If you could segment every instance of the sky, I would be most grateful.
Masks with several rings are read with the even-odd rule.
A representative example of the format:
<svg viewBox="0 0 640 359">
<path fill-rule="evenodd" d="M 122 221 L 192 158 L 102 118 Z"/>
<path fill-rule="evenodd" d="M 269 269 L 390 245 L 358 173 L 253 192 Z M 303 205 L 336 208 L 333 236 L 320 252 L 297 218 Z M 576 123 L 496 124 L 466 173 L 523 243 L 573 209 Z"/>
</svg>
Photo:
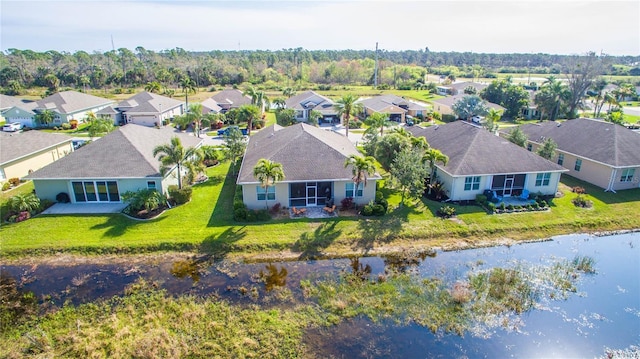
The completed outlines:
<svg viewBox="0 0 640 359">
<path fill-rule="evenodd" d="M 124 47 L 133 50 L 139 46 L 149 50 L 159 51 L 179 47 L 189 51 L 234 50 L 275 50 L 301 47 L 308 50 L 374 49 L 377 41 L 381 50 L 417 50 L 427 48 L 431 51 L 444 52 L 582 54 L 592 51 L 612 55 L 640 56 L 640 0 L 590 0 L 536 0 L 490 1 L 486 0 L 342 1 L 276 1 L 272 0 L 250 1 L 175 1 L 140 0 L 132 1 L 79 0 L 65 1 L 0 0 L 0 50 L 15 49 L 102 52 Z"/>
</svg>

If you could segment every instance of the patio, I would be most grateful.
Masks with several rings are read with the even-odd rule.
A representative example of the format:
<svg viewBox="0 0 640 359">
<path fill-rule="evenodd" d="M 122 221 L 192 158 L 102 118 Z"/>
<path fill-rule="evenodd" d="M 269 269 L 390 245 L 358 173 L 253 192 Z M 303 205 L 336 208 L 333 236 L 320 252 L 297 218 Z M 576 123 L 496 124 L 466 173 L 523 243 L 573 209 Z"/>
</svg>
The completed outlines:
<svg viewBox="0 0 640 359">
<path fill-rule="evenodd" d="M 75 203 L 57 203 L 42 212 L 42 214 L 96 214 L 115 213 L 119 213 L 128 205 L 123 203 Z"/>
<path fill-rule="evenodd" d="M 289 214 L 290 218 L 294 219 L 301 218 L 311 218 L 315 219 L 320 218 L 329 218 L 338 217 L 338 211 L 331 213 L 324 212 L 322 207 L 303 207 L 306 211 L 302 214 L 295 216 L 291 207 L 289 210 Z M 298 208 L 301 209 L 303 208 Z"/>
<path fill-rule="evenodd" d="M 496 203 L 496 206 L 498 206 L 502 203 L 506 204 L 504 205 L 506 206 L 510 205 L 517 206 L 523 206 L 528 204 L 532 204 L 536 201 L 532 199 L 525 200 L 521 199 L 518 197 L 502 197 L 500 201 Z"/>
</svg>

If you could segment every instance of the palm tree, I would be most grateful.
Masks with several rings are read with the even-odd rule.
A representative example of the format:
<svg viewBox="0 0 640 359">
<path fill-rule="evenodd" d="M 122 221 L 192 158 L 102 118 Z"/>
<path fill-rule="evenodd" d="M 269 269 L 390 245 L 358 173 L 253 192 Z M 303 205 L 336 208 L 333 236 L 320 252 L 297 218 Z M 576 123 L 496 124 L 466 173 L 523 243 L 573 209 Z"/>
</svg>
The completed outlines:
<svg viewBox="0 0 640 359">
<path fill-rule="evenodd" d="M 36 122 L 39 126 L 47 126 L 53 122 L 55 115 L 51 110 L 44 110 L 44 111 L 37 113 L 34 117 L 34 118 Z"/>
<path fill-rule="evenodd" d="M 384 136 L 383 135 L 384 126 L 388 123 L 388 118 L 385 114 L 376 112 L 368 117 L 364 122 L 372 128 L 379 128 L 380 130 L 380 136 Z"/>
<path fill-rule="evenodd" d="M 444 167 L 447 165 L 449 158 L 439 150 L 433 148 L 429 148 L 425 153 L 423 157 L 423 163 L 428 163 L 430 170 L 429 185 L 430 183 L 428 194 L 431 194 L 431 186 L 435 183 L 434 179 L 436 167 L 437 163 L 442 163 Z"/>
<path fill-rule="evenodd" d="M 285 177 L 282 165 L 281 163 L 273 162 L 267 159 L 262 158 L 258 161 L 256 165 L 253 169 L 253 173 L 254 177 L 260 182 L 261 187 L 265 189 L 265 205 L 268 210 L 268 191 L 269 187 L 273 186 L 279 181 L 283 180 Z"/>
<path fill-rule="evenodd" d="M 291 87 L 287 87 L 282 90 L 283 94 L 283 96 L 287 96 L 285 97 L 289 98 L 295 95 L 296 91 L 292 88 Z"/>
<path fill-rule="evenodd" d="M 351 116 L 361 112 L 362 108 L 361 104 L 356 102 L 358 98 L 352 94 L 346 94 L 339 99 L 335 102 L 334 107 L 337 111 L 339 116 L 343 116 L 346 130 L 346 135 L 348 138 L 349 124 L 349 120 Z"/>
<path fill-rule="evenodd" d="M 30 212 L 35 210 L 39 208 L 40 204 L 40 199 L 33 193 L 21 193 L 23 194 L 18 194 L 14 196 L 9 199 L 9 207 L 12 211 L 17 212 L 29 211 Z"/>
<path fill-rule="evenodd" d="M 351 154 L 345 161 L 344 167 L 352 166 L 352 170 L 354 186 L 354 192 L 353 194 L 355 198 L 360 183 L 364 183 L 365 188 L 367 181 L 369 175 L 373 175 L 375 172 L 375 159 L 370 156 L 362 156 Z"/>
<path fill-rule="evenodd" d="M 202 105 L 198 103 L 196 104 L 192 104 L 189 108 L 189 112 L 187 115 L 189 119 L 189 122 L 194 124 L 194 135 L 198 137 L 200 137 L 200 133 L 202 118 L 203 118 L 202 109 Z"/>
<path fill-rule="evenodd" d="M 286 100 L 283 98 L 279 97 L 273 100 L 273 103 L 277 109 L 284 109 L 286 106 Z"/>
<path fill-rule="evenodd" d="M 178 186 L 181 190 L 182 186 L 182 179 L 181 168 L 184 163 L 189 160 L 195 155 L 196 151 L 193 147 L 185 148 L 183 147 L 179 138 L 177 137 L 173 137 L 170 144 L 156 146 L 153 150 L 153 156 L 161 155 L 158 158 L 161 163 L 160 171 L 163 176 L 169 172 L 175 167 L 177 168 Z"/>
<path fill-rule="evenodd" d="M 159 93 L 161 89 L 161 85 L 159 82 L 155 81 L 151 82 L 148 82 L 145 86 L 145 91 L 155 93 Z"/>
<path fill-rule="evenodd" d="M 265 107 L 269 108 L 269 101 L 267 97 L 264 92 L 256 89 L 252 86 L 249 86 L 245 92 L 252 100 L 252 104 L 258 106 L 261 114 L 264 112 Z"/>
<path fill-rule="evenodd" d="M 243 105 L 237 110 L 239 110 L 238 114 L 242 120 L 247 122 L 247 134 L 250 135 L 253 122 L 254 119 L 259 117 L 260 111 L 257 106 L 253 105 Z"/>
<path fill-rule="evenodd" d="M 191 93 L 196 93 L 197 89 L 194 82 L 191 78 L 184 76 L 186 77 L 183 77 L 180 83 L 180 87 L 182 88 L 185 95 L 185 100 L 187 110 L 189 108 L 188 101 L 188 94 Z"/>
</svg>

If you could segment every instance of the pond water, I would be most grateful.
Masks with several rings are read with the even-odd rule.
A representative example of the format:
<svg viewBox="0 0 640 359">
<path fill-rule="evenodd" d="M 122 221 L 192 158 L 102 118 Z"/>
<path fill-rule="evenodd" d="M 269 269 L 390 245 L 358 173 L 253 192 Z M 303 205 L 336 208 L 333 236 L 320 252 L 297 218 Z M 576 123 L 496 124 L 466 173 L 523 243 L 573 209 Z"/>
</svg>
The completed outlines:
<svg viewBox="0 0 640 359">
<path fill-rule="evenodd" d="M 600 237 L 585 235 L 559 236 L 550 241 L 451 252 L 409 253 L 401 256 L 271 263 L 254 263 L 246 264 L 215 262 L 204 256 L 171 262 L 145 261 L 124 264 L 24 265 L 2 265 L 2 277 L 15 279 L 22 290 L 32 291 L 43 301 L 59 306 L 65 303 L 79 304 L 123 294 L 126 287 L 142 278 L 154 283 L 173 295 L 189 294 L 203 296 L 212 296 L 242 305 L 249 304 L 284 307 L 311 300 L 303 297 L 300 280 L 318 280 L 356 271 L 372 280 L 388 272 L 408 272 L 421 278 L 437 278 L 445 284 L 467 279 L 470 273 L 477 273 L 495 268 L 525 268 L 546 267 L 563 260 L 572 260 L 578 256 L 588 257 L 594 260 L 595 273 L 580 275 L 575 284 L 577 291 L 562 298 L 553 298 L 543 295 L 533 309 L 511 317 L 506 325 L 489 326 L 480 331 L 471 330 L 461 335 L 431 330 L 413 323 L 399 325 L 391 321 L 374 322 L 362 317 L 342 321 L 336 325 L 325 328 L 308 330 L 304 344 L 320 357 L 351 358 L 502 357 L 603 357 L 606 348 L 621 349 L 640 344 L 640 232 Z"/>
</svg>

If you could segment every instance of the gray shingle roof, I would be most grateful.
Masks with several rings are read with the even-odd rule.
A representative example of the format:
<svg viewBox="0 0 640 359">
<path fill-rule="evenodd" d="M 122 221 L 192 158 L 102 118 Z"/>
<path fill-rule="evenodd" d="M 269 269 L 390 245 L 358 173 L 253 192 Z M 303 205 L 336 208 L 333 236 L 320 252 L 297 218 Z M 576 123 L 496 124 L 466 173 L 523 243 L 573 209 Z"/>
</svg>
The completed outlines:
<svg viewBox="0 0 640 359">
<path fill-rule="evenodd" d="M 36 106 L 35 102 L 18 98 L 17 97 L 0 94 L 0 110 L 8 109 L 16 106 L 27 109 L 32 109 Z"/>
<path fill-rule="evenodd" d="M 415 136 L 424 136 L 431 147 L 436 148 L 449 157 L 448 163 L 443 169 L 448 173 L 455 176 L 464 176 L 494 174 L 507 174 L 541 172 L 551 172 L 566 171 L 564 168 L 512 143 L 481 128 L 464 121 L 456 121 L 451 123 L 424 128 L 416 127 L 407 128 Z"/>
<path fill-rule="evenodd" d="M 435 104 L 440 104 L 448 107 L 452 107 L 454 103 L 466 96 L 470 96 L 465 94 L 460 94 L 462 95 L 449 96 L 433 100 L 431 101 Z M 497 104 L 489 102 L 485 100 L 486 103 L 489 109 L 493 108 L 497 110 L 504 110 L 504 107 L 501 106 Z"/>
<path fill-rule="evenodd" d="M 558 149 L 573 154 L 612 166 L 640 166 L 640 135 L 622 126 L 599 120 L 581 118 L 566 121 L 561 123 L 549 121 L 533 124 L 524 125 L 520 127 L 532 142 L 541 143 L 546 138 L 552 138 L 558 145 Z"/>
<path fill-rule="evenodd" d="M 33 131 L 7 133 L 5 132 L 0 132 L 0 165 L 46 149 L 72 140 L 72 137 L 62 134 L 47 133 L 33 130 Z"/>
<path fill-rule="evenodd" d="M 292 108 L 298 110 L 309 109 L 313 109 L 318 111 L 324 114 L 337 114 L 337 112 L 333 106 L 334 102 L 328 98 L 312 91 L 306 91 L 296 95 L 289 98 L 285 100 L 286 108 Z"/>
<path fill-rule="evenodd" d="M 381 95 L 361 100 L 360 101 L 364 106 L 373 110 L 377 112 L 382 110 L 390 106 L 396 106 L 399 112 L 405 112 L 407 111 L 400 107 L 401 105 L 405 105 L 411 110 L 425 110 L 428 108 L 426 107 L 398 96 L 389 94 Z"/>
<path fill-rule="evenodd" d="M 250 138 L 240 171 L 237 184 L 258 183 L 253 176 L 253 168 L 259 159 L 264 158 L 282 164 L 285 175 L 284 182 L 327 180 L 348 180 L 352 178 L 351 168 L 344 168 L 344 161 L 352 154 L 361 155 L 350 141 L 345 136 L 302 123 L 300 123 L 287 127 L 274 125 L 261 130 Z M 375 175 L 368 178 L 375 179 Z"/>
<path fill-rule="evenodd" d="M 47 97 L 41 100 L 37 101 L 37 108 L 53 110 L 61 114 L 70 114 L 96 107 L 105 106 L 114 103 L 114 101 L 107 99 L 74 91 L 63 91 L 65 92 L 60 92 Z"/>
<path fill-rule="evenodd" d="M 183 104 L 183 101 L 171 98 L 148 92 L 141 92 L 130 98 L 119 103 L 115 106 L 128 114 L 143 113 L 159 113 L 161 109 L 164 112 L 177 107 Z"/>
<path fill-rule="evenodd" d="M 203 108 L 203 112 L 207 112 L 211 111 L 212 112 L 219 113 L 222 109 L 216 102 L 213 98 L 208 98 L 201 102 L 201 104 Z M 210 111 L 205 111 L 208 109 Z"/>
<path fill-rule="evenodd" d="M 217 104 L 230 104 L 232 108 L 241 107 L 239 106 L 251 104 L 251 98 L 243 94 L 240 90 L 234 89 L 225 89 L 216 94 L 211 97 Z"/>
<path fill-rule="evenodd" d="M 30 179 L 121 178 L 131 178 L 160 177 L 160 163 L 153 155 L 153 150 L 156 146 L 170 143 L 172 137 L 180 137 L 183 147 L 197 147 L 202 140 L 184 133 L 177 132 L 171 128 L 164 128 L 158 129 L 134 124 L 130 124 L 121 127 L 109 134 L 75 151 L 71 154 L 27 176 Z"/>
</svg>

